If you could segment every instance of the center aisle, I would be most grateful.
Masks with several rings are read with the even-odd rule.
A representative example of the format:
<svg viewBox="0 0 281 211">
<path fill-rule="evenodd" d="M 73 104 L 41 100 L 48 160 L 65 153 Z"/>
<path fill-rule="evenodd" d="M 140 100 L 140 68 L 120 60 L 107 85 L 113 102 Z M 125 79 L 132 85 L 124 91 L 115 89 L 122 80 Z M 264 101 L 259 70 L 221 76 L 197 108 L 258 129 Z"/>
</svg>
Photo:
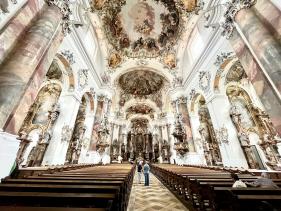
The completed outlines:
<svg viewBox="0 0 281 211">
<path fill-rule="evenodd" d="M 139 177 L 135 173 L 133 185 L 130 196 L 129 203 L 127 211 L 189 211 L 170 191 L 150 172 L 150 187 L 144 186 L 144 176 L 142 173 L 142 179 L 141 184 L 138 184 L 137 178 Z"/>
</svg>

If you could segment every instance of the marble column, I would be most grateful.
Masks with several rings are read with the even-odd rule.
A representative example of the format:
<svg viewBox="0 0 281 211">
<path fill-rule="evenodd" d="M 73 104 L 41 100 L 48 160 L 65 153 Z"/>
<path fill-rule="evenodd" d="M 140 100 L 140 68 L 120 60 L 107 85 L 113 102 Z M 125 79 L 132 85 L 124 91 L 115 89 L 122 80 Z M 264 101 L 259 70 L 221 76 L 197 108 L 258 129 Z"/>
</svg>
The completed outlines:
<svg viewBox="0 0 281 211">
<path fill-rule="evenodd" d="M 281 52 L 281 45 L 274 36 L 271 29 L 269 21 L 263 22 L 259 17 L 260 15 L 255 8 L 257 0 L 243 0 L 241 1 L 229 1 L 227 5 L 227 9 L 224 15 L 225 19 L 225 23 L 222 25 L 224 29 L 223 34 L 227 35 L 227 37 L 231 37 L 233 31 L 235 31 L 235 27 L 242 37 L 258 62 L 266 77 L 273 87 L 273 89 L 276 93 L 280 101 L 281 83 L 281 62 L 280 58 Z M 262 4 L 264 5 L 271 4 L 268 0 Z M 266 8 L 259 5 L 257 8 Z M 277 14 L 278 20 L 279 18 L 279 14 Z M 279 25 L 277 22 L 277 26 Z"/>
<path fill-rule="evenodd" d="M 230 42 L 246 73 L 255 90 L 265 109 L 271 118 L 272 122 L 279 134 L 281 134 L 281 103 L 279 98 L 276 94 L 271 85 L 268 81 L 262 70 L 250 51 L 248 47 L 236 30 L 235 30 L 230 38 Z"/>
<path fill-rule="evenodd" d="M 5 58 L 6 58 L 13 48 L 15 43 L 21 38 L 18 37 L 20 37 L 36 17 L 44 4 L 42 4 L 42 1 L 34 0 L 28 0 L 16 13 L 5 25 L 5 29 L 1 32 L 0 33 L 0 63 L 2 63 Z"/>
<path fill-rule="evenodd" d="M 23 40 L 22 38 L 11 53 L 13 56 L 7 58 L 0 67 L 1 71 L 0 72 L 0 127 L 4 127 L 6 122 L 12 114 L 14 109 L 16 108 L 30 81 L 35 72 L 36 68 L 44 56 L 45 52 L 48 50 L 50 42 L 53 38 L 53 36 L 61 30 L 60 24 L 62 20 L 62 16 L 58 7 L 54 6 L 45 6 L 42 13 L 39 17 L 26 33 Z M 9 92 L 9 95 L 5 94 Z"/>
<path fill-rule="evenodd" d="M 236 14 L 235 20 L 249 44 L 251 48 L 252 48 L 261 64 L 264 68 L 270 79 L 276 87 L 280 95 L 281 92 L 281 62 L 280 58 L 281 54 L 281 46 L 271 33 L 262 23 L 253 10 L 253 9 L 243 9 Z"/>
<path fill-rule="evenodd" d="M 110 112 L 111 107 L 111 103 L 112 103 L 110 99 L 106 97 L 105 98 L 104 110 L 104 114 L 106 114 L 108 116 Z"/>
<path fill-rule="evenodd" d="M 190 121 L 187 106 L 187 98 L 185 97 L 181 97 L 177 99 L 177 101 L 178 113 L 181 114 L 182 118 L 182 122 L 186 130 L 186 141 L 188 142 L 189 152 L 194 152 L 195 150 L 192 133 Z"/>
<path fill-rule="evenodd" d="M 280 0 L 274 0 L 276 1 L 270 0 L 258 0 L 254 6 L 253 8 L 255 11 L 255 13 L 272 34 L 275 38 L 281 42 L 281 2 Z M 278 6 L 278 2 L 280 7 L 280 8 L 276 7 Z"/>
</svg>

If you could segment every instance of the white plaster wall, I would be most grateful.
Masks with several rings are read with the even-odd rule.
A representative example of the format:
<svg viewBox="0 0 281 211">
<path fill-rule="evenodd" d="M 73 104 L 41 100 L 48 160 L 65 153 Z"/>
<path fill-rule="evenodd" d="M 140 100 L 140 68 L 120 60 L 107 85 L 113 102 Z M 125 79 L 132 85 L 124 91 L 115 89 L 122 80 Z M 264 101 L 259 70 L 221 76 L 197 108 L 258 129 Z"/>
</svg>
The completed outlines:
<svg viewBox="0 0 281 211">
<path fill-rule="evenodd" d="M 20 141 L 16 139 L 16 136 L 8 133 L 2 132 L 0 132 L 0 141 L 1 145 L 0 150 L 0 178 L 3 178 L 9 175 L 10 171 L 11 171 L 16 159 L 17 152 L 19 148 L 19 145 Z"/>
</svg>

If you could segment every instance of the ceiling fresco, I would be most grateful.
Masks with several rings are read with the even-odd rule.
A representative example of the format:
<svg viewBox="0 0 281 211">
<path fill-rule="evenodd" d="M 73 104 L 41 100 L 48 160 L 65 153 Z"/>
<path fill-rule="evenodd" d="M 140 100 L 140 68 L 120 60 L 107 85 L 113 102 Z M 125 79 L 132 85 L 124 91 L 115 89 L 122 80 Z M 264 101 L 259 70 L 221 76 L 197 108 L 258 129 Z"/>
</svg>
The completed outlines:
<svg viewBox="0 0 281 211">
<path fill-rule="evenodd" d="M 93 0 L 92 4 L 94 11 L 97 11 L 102 21 L 104 32 L 114 51 L 131 58 L 154 58 L 160 56 L 165 52 L 169 52 L 177 43 L 184 29 L 184 25 L 183 14 L 187 14 L 195 9 L 197 4 L 197 0 L 114 0 Z"/>
<path fill-rule="evenodd" d="M 128 119 L 131 116 L 135 114 L 138 114 L 149 115 L 151 119 L 154 119 L 154 110 L 150 107 L 144 104 L 139 104 L 132 106 L 128 108 L 126 112 L 127 112 L 126 118 Z"/>
<path fill-rule="evenodd" d="M 152 72 L 147 70 L 143 70 L 139 69 L 141 70 L 137 70 L 126 73 L 121 76 L 118 81 L 119 85 L 124 92 L 126 94 L 130 94 L 136 96 L 144 96 L 154 94 L 161 90 L 163 88 L 165 81 L 166 81 L 164 77 L 154 72 Z"/>
</svg>

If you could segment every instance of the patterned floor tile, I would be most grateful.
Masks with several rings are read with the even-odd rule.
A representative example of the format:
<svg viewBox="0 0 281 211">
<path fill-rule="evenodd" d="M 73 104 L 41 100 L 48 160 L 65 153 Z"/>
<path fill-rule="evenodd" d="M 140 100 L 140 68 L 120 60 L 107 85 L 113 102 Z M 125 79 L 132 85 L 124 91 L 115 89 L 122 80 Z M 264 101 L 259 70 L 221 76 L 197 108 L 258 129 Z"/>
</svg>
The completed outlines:
<svg viewBox="0 0 281 211">
<path fill-rule="evenodd" d="M 142 176 L 142 183 L 138 185 L 137 179 L 137 175 L 135 175 L 134 181 L 129 201 L 129 205 L 127 211 L 189 211 L 170 191 L 152 174 L 150 174 L 150 187 L 144 186 L 144 179 Z"/>
</svg>

